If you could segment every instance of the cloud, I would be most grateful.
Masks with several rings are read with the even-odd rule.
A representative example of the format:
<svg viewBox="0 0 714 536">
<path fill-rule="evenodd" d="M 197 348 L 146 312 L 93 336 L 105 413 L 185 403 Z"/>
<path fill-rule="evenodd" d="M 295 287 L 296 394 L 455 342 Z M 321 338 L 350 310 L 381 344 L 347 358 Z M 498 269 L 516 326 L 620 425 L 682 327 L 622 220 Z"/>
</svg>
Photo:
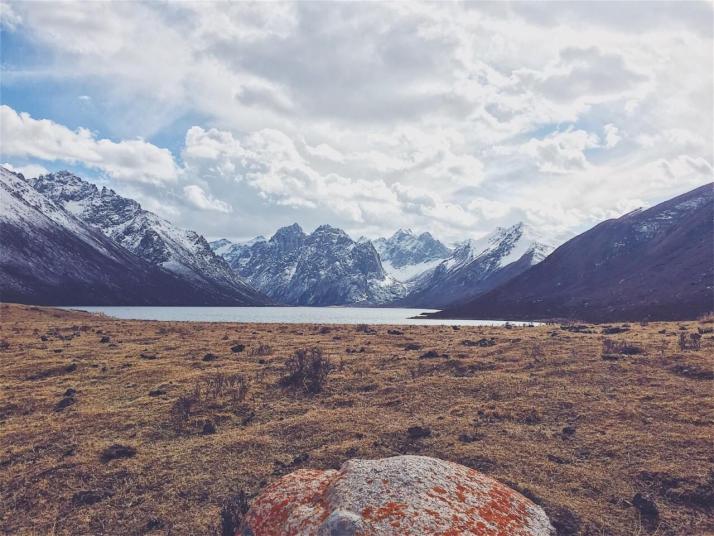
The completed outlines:
<svg viewBox="0 0 714 536">
<path fill-rule="evenodd" d="M 213 197 L 205 192 L 200 186 L 193 184 L 182 187 L 184 194 L 187 200 L 197 208 L 204 210 L 228 213 L 232 211 L 232 207 L 227 203 Z"/>
<path fill-rule="evenodd" d="M 572 171 L 585 169 L 589 164 L 585 154 L 585 150 L 599 146 L 600 140 L 596 135 L 582 130 L 570 130 L 563 132 L 555 132 L 542 139 L 533 138 L 523 145 L 522 152 L 533 158 L 540 172 L 564 174 Z"/>
<path fill-rule="evenodd" d="M 150 182 L 174 182 L 177 177 L 177 169 L 170 151 L 155 146 L 142 140 L 124 140 L 117 143 L 107 139 L 97 139 L 91 131 L 81 128 L 74 131 L 52 121 L 41 119 L 34 119 L 26 112 L 19 113 L 3 104 L 0 108 L 0 154 L 6 157 L 35 158 L 44 161 L 61 161 L 69 163 L 80 163 L 88 167 L 98 169 L 117 179 Z"/>
<path fill-rule="evenodd" d="M 327 221 L 361 234 L 386 234 L 403 225 L 432 231 L 448 240 L 462 239 L 523 218 L 560 236 L 580 231 L 603 216 L 635 202 L 652 203 L 706 180 L 713 160 L 712 3 L 580 2 L 555 6 L 547 3 L 232 3 L 169 3 L 3 2 L 3 86 L 8 96 L 25 95 L 9 105 L 30 115 L 9 115 L 17 143 L 3 131 L 2 146 L 14 149 L 7 157 L 41 165 L 81 162 L 105 174 L 109 182 L 127 181 L 158 204 L 169 197 L 176 206 L 176 222 L 217 236 L 269 234 L 279 225 L 298 220 L 307 228 Z M 33 104 L 48 99 L 48 87 L 55 102 L 74 102 L 85 91 L 93 100 L 72 111 Z M 213 211 L 209 219 L 202 208 L 218 201 L 231 206 L 232 212 Z M 197 203 L 190 199 L 184 188 L 198 186 L 206 198 Z M 66 128 L 59 123 L 92 125 L 97 132 Z"/>
<path fill-rule="evenodd" d="M 614 147 L 620 142 L 622 138 L 617 127 L 612 124 L 608 124 L 604 126 L 605 143 L 605 147 L 609 149 Z"/>
<path fill-rule="evenodd" d="M 0 3 L 0 27 L 3 26 L 9 30 L 13 30 L 22 22 L 21 18 L 13 9 L 11 5 L 4 2 Z"/>
<path fill-rule="evenodd" d="M 47 174 L 48 170 L 44 167 L 40 165 L 34 164 L 23 165 L 15 166 L 9 163 L 3 163 L 1 166 L 13 172 L 22 174 L 26 178 L 35 178 L 41 175 Z"/>
</svg>

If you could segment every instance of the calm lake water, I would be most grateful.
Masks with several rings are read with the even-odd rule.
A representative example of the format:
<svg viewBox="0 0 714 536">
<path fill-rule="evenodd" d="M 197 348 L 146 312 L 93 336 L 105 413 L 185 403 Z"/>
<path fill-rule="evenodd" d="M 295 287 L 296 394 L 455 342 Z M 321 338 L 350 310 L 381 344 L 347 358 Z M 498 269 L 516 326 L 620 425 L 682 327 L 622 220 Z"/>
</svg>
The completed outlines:
<svg viewBox="0 0 714 536">
<path fill-rule="evenodd" d="M 500 325 L 506 322 L 488 320 L 484 321 L 478 320 L 417 319 L 411 318 L 422 313 L 435 311 L 427 309 L 395 308 L 310 307 L 165 307 L 125 306 L 77 306 L 65 308 L 93 312 L 99 312 L 115 318 L 128 319 L 170 321 L 237 322 L 276 323 L 354 324 L 442 325 Z M 523 323 L 512 322 L 515 326 Z"/>
</svg>

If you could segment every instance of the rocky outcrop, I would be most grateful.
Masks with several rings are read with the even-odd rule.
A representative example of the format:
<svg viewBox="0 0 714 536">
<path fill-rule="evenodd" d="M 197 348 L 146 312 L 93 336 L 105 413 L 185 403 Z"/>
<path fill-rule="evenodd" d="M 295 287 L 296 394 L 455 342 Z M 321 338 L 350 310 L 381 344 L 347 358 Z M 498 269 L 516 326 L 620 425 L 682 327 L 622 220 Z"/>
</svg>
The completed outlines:
<svg viewBox="0 0 714 536">
<path fill-rule="evenodd" d="M 454 463 L 421 456 L 400 456 L 376 460 L 349 460 L 338 470 L 325 471 L 304 469 L 291 473 L 271 485 L 255 499 L 236 536 L 262 536 L 283 534 L 315 536 L 465 534 L 523 536 L 553 536 L 555 532 L 543 510 L 528 499 L 502 484 L 470 468 Z"/>
</svg>

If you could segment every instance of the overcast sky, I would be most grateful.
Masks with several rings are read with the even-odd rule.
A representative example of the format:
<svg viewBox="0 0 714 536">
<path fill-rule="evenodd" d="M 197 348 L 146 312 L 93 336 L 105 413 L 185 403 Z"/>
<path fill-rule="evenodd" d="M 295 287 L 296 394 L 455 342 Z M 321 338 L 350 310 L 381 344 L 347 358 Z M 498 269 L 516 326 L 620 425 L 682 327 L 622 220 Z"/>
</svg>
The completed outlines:
<svg viewBox="0 0 714 536">
<path fill-rule="evenodd" d="M 210 237 L 248 238 L 296 221 L 309 231 L 323 222 L 342 227 L 356 237 L 390 234 L 399 227 L 426 230 L 447 241 L 480 236 L 498 226 L 523 220 L 556 242 L 639 206 L 647 206 L 712 180 L 713 144 L 713 3 L 705 2 L 354 3 L 272 3 L 2 2 L 2 89 L 0 160 L 29 175 L 66 168 L 137 199 L 147 208 Z"/>
</svg>

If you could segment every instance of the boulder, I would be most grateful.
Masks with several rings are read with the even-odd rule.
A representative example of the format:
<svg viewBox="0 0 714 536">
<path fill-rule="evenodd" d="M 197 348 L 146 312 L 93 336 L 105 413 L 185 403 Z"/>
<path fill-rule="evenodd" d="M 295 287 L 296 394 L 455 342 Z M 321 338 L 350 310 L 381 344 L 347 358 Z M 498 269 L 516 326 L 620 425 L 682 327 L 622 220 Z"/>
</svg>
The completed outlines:
<svg viewBox="0 0 714 536">
<path fill-rule="evenodd" d="M 544 511 L 530 500 L 495 480 L 465 466 L 428 457 L 407 455 L 375 460 L 354 459 L 345 462 L 339 470 L 302 469 L 288 474 L 270 485 L 254 500 L 236 536 L 309 535 L 321 536 L 463 534 L 523 536 L 553 536 L 555 532 Z"/>
</svg>

